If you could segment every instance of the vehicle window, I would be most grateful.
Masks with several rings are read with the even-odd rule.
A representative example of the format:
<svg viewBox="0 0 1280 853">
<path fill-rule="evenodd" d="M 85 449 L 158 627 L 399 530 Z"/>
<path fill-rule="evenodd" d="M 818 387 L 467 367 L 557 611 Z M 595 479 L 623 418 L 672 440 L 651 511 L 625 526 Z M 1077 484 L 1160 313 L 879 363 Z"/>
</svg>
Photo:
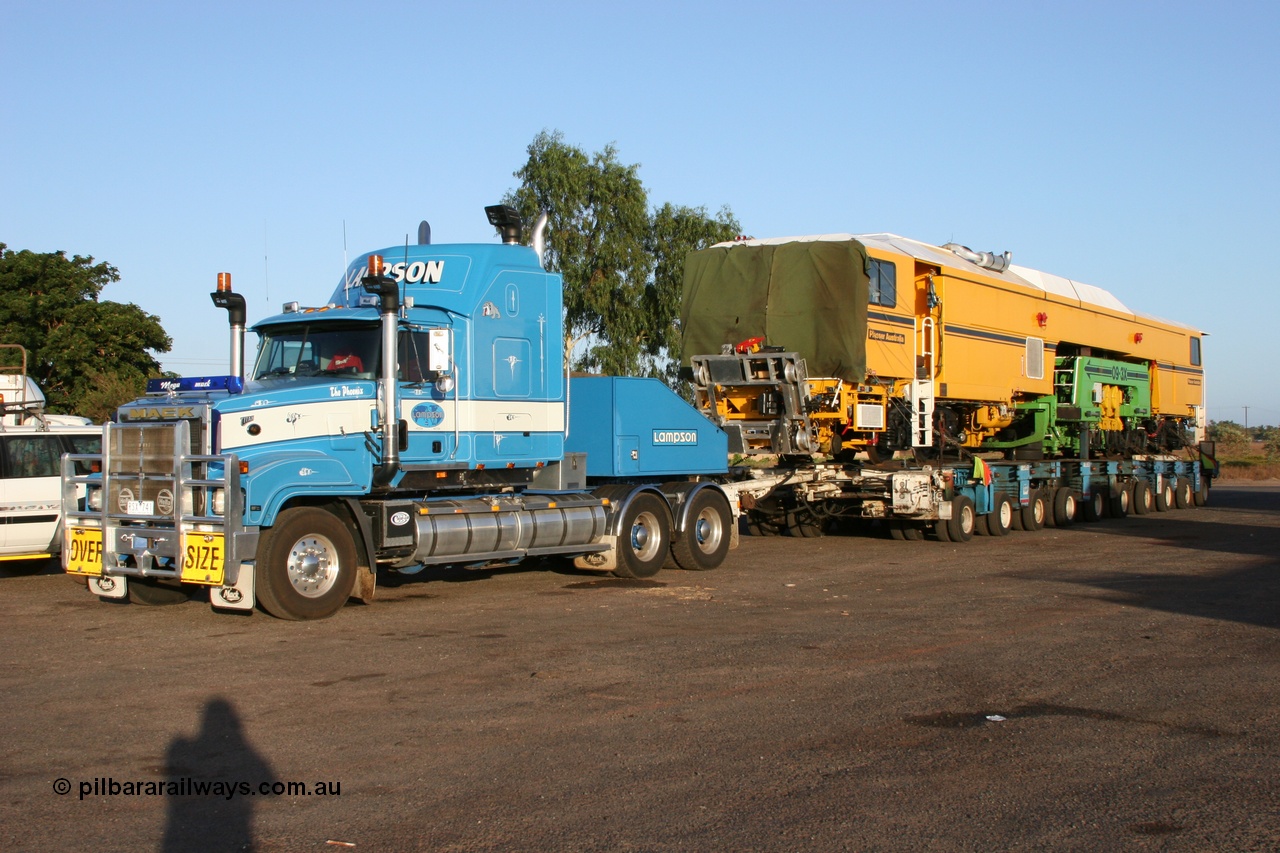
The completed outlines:
<svg viewBox="0 0 1280 853">
<path fill-rule="evenodd" d="M 12 478 L 54 477 L 59 475 L 59 462 L 63 449 L 58 437 L 53 435 L 18 436 L 12 435 L 7 437 L 4 446 L 4 452 L 7 475 Z"/>
<path fill-rule="evenodd" d="M 372 378 L 376 375 L 380 345 L 378 327 L 373 325 L 354 327 L 315 324 L 274 328 L 263 331 L 258 360 L 253 374 L 255 379 L 283 376 L 308 376 Z"/>
<path fill-rule="evenodd" d="M 1190 353 L 1191 365 L 1196 366 L 1201 366 L 1202 362 L 1201 347 L 1201 339 L 1198 337 L 1193 337 L 1190 339 L 1191 345 L 1191 351 Z"/>
<path fill-rule="evenodd" d="M 69 435 L 64 437 L 68 452 L 76 454 L 92 454 L 96 455 L 101 453 L 102 435 Z M 92 464 L 77 460 L 75 464 L 77 475 L 85 475 L 93 472 Z"/>
<path fill-rule="evenodd" d="M 870 281 L 870 304 L 879 305 L 886 307 L 896 307 L 896 267 L 892 262 L 873 259 L 868 259 L 868 270 Z"/>
</svg>

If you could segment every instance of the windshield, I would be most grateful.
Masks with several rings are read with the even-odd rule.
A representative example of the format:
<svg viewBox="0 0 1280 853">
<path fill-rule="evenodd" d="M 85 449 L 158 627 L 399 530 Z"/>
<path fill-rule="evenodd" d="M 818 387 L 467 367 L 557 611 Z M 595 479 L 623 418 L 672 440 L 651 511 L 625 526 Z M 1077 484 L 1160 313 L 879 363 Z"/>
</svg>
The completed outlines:
<svg viewBox="0 0 1280 853">
<path fill-rule="evenodd" d="M 256 380 L 286 376 L 337 376 L 370 379 L 375 377 L 378 365 L 380 336 L 377 325 L 346 326 L 327 324 L 311 324 L 273 328 L 262 331 L 259 352 L 252 378 Z"/>
</svg>

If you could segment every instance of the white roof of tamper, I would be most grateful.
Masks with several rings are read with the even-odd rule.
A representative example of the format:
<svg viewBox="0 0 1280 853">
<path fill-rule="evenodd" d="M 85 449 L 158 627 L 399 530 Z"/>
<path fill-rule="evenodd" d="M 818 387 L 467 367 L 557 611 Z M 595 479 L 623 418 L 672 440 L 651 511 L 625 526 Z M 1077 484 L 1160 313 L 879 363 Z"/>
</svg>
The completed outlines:
<svg viewBox="0 0 1280 853">
<path fill-rule="evenodd" d="M 976 265 L 945 248 L 889 233 L 869 234 L 831 234 L 745 240 L 718 244 L 722 246 L 745 245 L 774 245 L 793 242 L 840 241 L 856 240 L 869 247 L 905 254 L 927 263 L 969 269 L 979 274 L 1023 285 L 1082 303 L 1190 329 L 1195 328 L 1184 324 L 1134 312 L 1111 293 L 1101 288 L 1056 275 L 1013 264 L 999 272 Z"/>
</svg>

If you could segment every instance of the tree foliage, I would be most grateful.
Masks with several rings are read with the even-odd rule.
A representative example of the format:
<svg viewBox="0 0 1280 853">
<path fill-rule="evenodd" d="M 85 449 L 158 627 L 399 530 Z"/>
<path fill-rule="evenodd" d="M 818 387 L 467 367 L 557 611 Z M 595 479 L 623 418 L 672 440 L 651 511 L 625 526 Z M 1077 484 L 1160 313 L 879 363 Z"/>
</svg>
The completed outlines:
<svg viewBox="0 0 1280 853">
<path fill-rule="evenodd" d="M 144 392 L 146 378 L 160 374 L 160 366 L 151 352 L 168 352 L 172 343 L 156 317 L 133 305 L 98 300 L 104 287 L 119 280 L 118 270 L 106 263 L 96 263 L 92 257 L 68 256 L 62 251 L 47 253 L 10 250 L 0 242 L 0 343 L 22 345 L 28 352 L 28 374 L 41 386 L 50 412 L 83 414 L 99 420 L 110 414 L 117 405 Z"/>
<path fill-rule="evenodd" d="M 654 375 L 674 383 L 680 353 L 679 318 L 684 258 L 689 252 L 735 236 L 740 228 L 727 206 L 712 218 L 705 209 L 665 204 L 652 211 L 636 164 L 622 164 L 612 144 L 592 155 L 566 143 L 559 131 L 542 131 L 529 146 L 527 163 L 514 174 L 522 183 L 503 200 L 518 210 L 527 229 L 544 210 L 549 219 L 545 259 L 547 269 L 561 272 L 565 282 L 565 354 L 575 368 L 618 375 Z"/>
<path fill-rule="evenodd" d="M 1226 449 L 1241 449 L 1249 443 L 1249 438 L 1242 426 L 1232 420 L 1212 421 L 1207 428 L 1208 437 L 1221 445 Z"/>
</svg>

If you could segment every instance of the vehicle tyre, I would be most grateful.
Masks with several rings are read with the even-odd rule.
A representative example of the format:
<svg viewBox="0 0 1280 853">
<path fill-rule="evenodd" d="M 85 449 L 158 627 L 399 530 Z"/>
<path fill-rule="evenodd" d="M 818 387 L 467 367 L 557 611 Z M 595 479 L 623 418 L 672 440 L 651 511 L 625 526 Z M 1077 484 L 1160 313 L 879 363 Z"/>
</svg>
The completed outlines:
<svg viewBox="0 0 1280 853">
<path fill-rule="evenodd" d="M 1134 483 L 1131 499 L 1131 509 L 1135 515 L 1144 515 L 1153 511 L 1154 505 L 1152 490 L 1150 484 L 1144 480 L 1139 480 Z"/>
<path fill-rule="evenodd" d="M 1032 532 L 1041 530 L 1045 526 L 1047 510 L 1046 501 L 1043 491 L 1039 489 L 1032 489 L 1029 495 L 1028 506 L 1020 508 L 1018 515 L 1021 522 L 1021 529 Z"/>
<path fill-rule="evenodd" d="M 933 523 L 932 530 L 935 537 L 942 542 L 951 542 L 950 531 L 950 520 L 939 519 Z"/>
<path fill-rule="evenodd" d="M 1128 515 L 1131 504 L 1132 495 L 1129 489 L 1124 487 L 1118 487 L 1113 490 L 1109 500 L 1109 513 L 1112 518 L 1124 518 Z"/>
<path fill-rule="evenodd" d="M 1098 522 L 1104 517 L 1107 501 L 1107 497 L 1101 489 L 1095 488 L 1087 498 L 1082 498 L 1079 505 L 1082 519 L 1087 522 Z"/>
<path fill-rule="evenodd" d="M 972 499 L 960 494 L 952 500 L 952 517 L 948 523 L 948 534 L 951 542 L 967 542 L 973 537 L 976 525 L 977 517 Z"/>
<path fill-rule="evenodd" d="M 665 501 L 654 493 L 645 492 L 636 495 L 628 504 L 619 529 L 617 563 L 613 572 L 616 576 L 628 578 L 648 578 L 658 573 L 666 559 L 671 538 L 671 526 L 668 507 Z"/>
<path fill-rule="evenodd" d="M 904 526 L 903 522 L 892 520 L 888 520 L 887 525 L 890 538 L 896 541 L 902 541 L 906 539 L 904 532 Z"/>
<path fill-rule="evenodd" d="M 925 537 L 925 532 L 923 528 L 916 524 L 909 522 L 902 522 L 902 528 L 903 539 L 909 541 L 922 541 Z"/>
<path fill-rule="evenodd" d="M 190 600 L 190 591 L 178 585 L 165 584 L 151 579 L 128 578 L 127 583 L 128 598 L 131 603 L 148 606 L 164 606 L 183 603 Z"/>
<path fill-rule="evenodd" d="M 1059 488 L 1054 495 L 1053 515 L 1055 526 L 1062 527 L 1067 526 L 1075 520 L 1076 510 L 1078 502 L 1078 494 L 1075 490 L 1067 488 Z"/>
<path fill-rule="evenodd" d="M 1193 505 L 1194 501 L 1193 491 L 1190 478 L 1180 477 L 1176 480 L 1174 488 L 1175 506 L 1179 509 L 1184 509 Z"/>
<path fill-rule="evenodd" d="M 281 512 L 274 526 L 263 531 L 260 539 L 255 566 L 255 585 L 258 601 L 268 613 L 279 618 L 291 620 L 313 620 L 330 617 L 345 605 L 354 585 L 357 559 L 355 545 L 348 527 L 334 514 L 316 507 L 297 507 Z"/>
<path fill-rule="evenodd" d="M 779 536 L 782 532 L 782 525 L 774 517 L 755 511 L 750 511 L 747 515 L 747 528 L 749 533 L 754 536 Z"/>
<path fill-rule="evenodd" d="M 713 489 L 703 488 L 690 498 L 685 529 L 673 537 L 671 552 L 678 567 L 687 570 L 707 570 L 715 568 L 722 564 L 729 549 L 732 515 L 728 503 L 721 493 Z"/>
<path fill-rule="evenodd" d="M 986 536 L 991 535 L 987 524 L 988 514 L 979 514 L 975 516 L 974 530 L 974 534 L 978 536 Z"/>
<path fill-rule="evenodd" d="M 1172 480 L 1167 477 L 1163 477 L 1158 488 L 1154 490 L 1154 504 L 1157 512 L 1166 512 L 1174 507 L 1175 499 L 1174 485 Z"/>
<path fill-rule="evenodd" d="M 998 492 L 993 495 L 993 507 L 991 512 L 985 516 L 986 524 L 989 535 L 998 537 L 1007 535 L 1012 528 L 1014 513 L 1014 508 L 1010 498 L 1006 493 Z"/>
<path fill-rule="evenodd" d="M 1209 500 L 1210 490 L 1210 479 L 1202 474 L 1200 482 L 1200 489 L 1193 491 L 1193 501 L 1196 506 L 1206 506 Z"/>
<path fill-rule="evenodd" d="M 807 538 L 818 538 L 824 536 L 824 524 L 822 520 L 815 517 L 808 509 L 798 508 L 787 513 L 786 520 L 788 534 L 794 537 Z"/>
<path fill-rule="evenodd" d="M 1045 508 L 1044 527 L 1049 528 L 1054 528 L 1058 526 L 1056 521 L 1054 509 L 1057 501 L 1057 496 L 1060 489 L 1047 487 L 1041 490 L 1045 501 Z"/>
</svg>

